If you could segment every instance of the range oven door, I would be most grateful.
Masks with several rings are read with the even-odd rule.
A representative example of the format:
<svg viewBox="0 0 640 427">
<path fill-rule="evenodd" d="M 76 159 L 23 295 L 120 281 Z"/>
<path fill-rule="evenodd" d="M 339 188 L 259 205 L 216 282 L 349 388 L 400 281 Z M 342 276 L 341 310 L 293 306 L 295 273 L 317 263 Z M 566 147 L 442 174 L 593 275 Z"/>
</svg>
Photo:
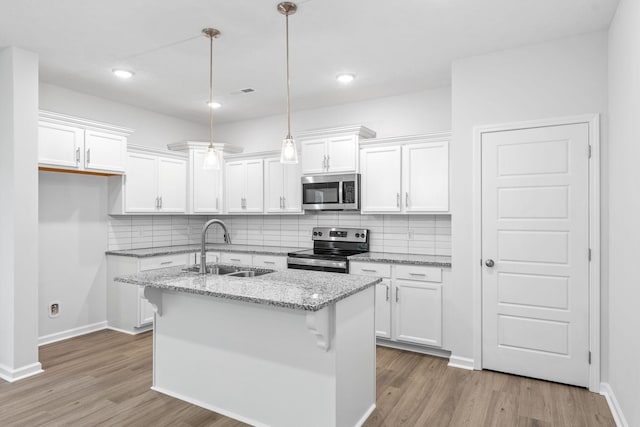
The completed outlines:
<svg viewBox="0 0 640 427">
<path fill-rule="evenodd" d="M 348 273 L 348 260 L 330 260 L 311 258 L 298 258 L 289 256 L 287 259 L 287 267 L 290 269 L 294 269 L 320 271 L 342 273 Z"/>
<path fill-rule="evenodd" d="M 346 175 L 324 175 L 306 176 L 302 177 L 302 208 L 306 210 L 360 210 L 360 174 L 348 174 Z"/>
</svg>

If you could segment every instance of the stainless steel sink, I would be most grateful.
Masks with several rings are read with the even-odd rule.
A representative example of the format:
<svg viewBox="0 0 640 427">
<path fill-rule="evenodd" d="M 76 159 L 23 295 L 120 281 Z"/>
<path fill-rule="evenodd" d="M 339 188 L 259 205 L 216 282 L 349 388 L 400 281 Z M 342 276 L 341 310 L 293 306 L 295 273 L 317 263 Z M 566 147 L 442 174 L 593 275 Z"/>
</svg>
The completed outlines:
<svg viewBox="0 0 640 427">
<path fill-rule="evenodd" d="M 206 275 L 224 275 L 236 277 L 254 277 L 259 276 L 273 272 L 273 270 L 241 266 L 223 265 L 206 265 Z M 186 272 L 190 272 L 199 273 L 201 267 L 197 264 L 183 269 Z"/>
</svg>

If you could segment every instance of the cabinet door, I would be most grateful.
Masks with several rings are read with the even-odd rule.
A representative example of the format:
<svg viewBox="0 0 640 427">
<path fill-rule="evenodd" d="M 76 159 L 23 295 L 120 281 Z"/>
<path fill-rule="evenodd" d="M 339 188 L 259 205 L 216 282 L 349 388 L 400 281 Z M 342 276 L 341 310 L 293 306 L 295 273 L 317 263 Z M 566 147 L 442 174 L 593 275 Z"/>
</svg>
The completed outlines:
<svg viewBox="0 0 640 427">
<path fill-rule="evenodd" d="M 154 313 L 152 305 L 144 297 L 144 286 L 138 286 L 138 315 L 136 327 L 141 327 L 153 323 L 154 317 Z"/>
<path fill-rule="evenodd" d="M 225 204 L 227 212 L 232 213 L 240 213 L 245 212 L 243 208 L 244 204 L 243 202 L 245 195 L 245 164 L 241 161 L 234 162 L 227 162 L 225 166 Z"/>
<path fill-rule="evenodd" d="M 220 192 L 221 186 L 221 170 L 205 170 L 203 166 L 207 154 L 207 150 L 195 150 L 192 154 L 191 174 L 192 184 L 192 207 L 193 213 L 221 213 L 221 196 Z M 219 164 L 222 164 L 220 157 Z"/>
<path fill-rule="evenodd" d="M 433 283 L 395 279 L 394 284 L 394 308 L 395 340 L 438 347 L 442 346 L 442 285 Z"/>
<path fill-rule="evenodd" d="M 158 160 L 158 192 L 160 199 L 160 212 L 186 213 L 186 161 L 178 159 L 160 157 Z"/>
<path fill-rule="evenodd" d="M 326 172 L 326 164 L 325 160 L 326 156 L 326 139 L 318 139 L 316 140 L 307 140 L 301 142 L 301 164 L 302 174 L 313 174 Z"/>
<path fill-rule="evenodd" d="M 298 213 L 302 212 L 301 201 L 302 194 L 301 173 L 300 164 L 287 164 L 283 166 L 284 173 L 283 192 L 283 211 L 289 213 Z"/>
<path fill-rule="evenodd" d="M 128 167 L 125 184 L 125 212 L 130 213 L 157 212 L 157 157 L 143 154 L 133 153 L 129 153 L 127 162 Z"/>
<path fill-rule="evenodd" d="M 265 170 L 264 200 L 265 202 L 265 212 L 270 213 L 277 213 L 283 211 L 283 195 L 284 175 L 285 165 L 281 164 L 278 158 L 266 159 L 264 164 Z"/>
<path fill-rule="evenodd" d="M 38 129 L 38 160 L 41 165 L 54 166 L 76 169 L 80 168 L 80 163 L 84 142 L 84 130 L 75 127 L 64 125 L 45 122 L 40 122 Z"/>
<path fill-rule="evenodd" d="M 356 172 L 358 169 L 358 152 L 357 137 L 352 135 L 350 136 L 329 138 L 327 142 L 327 154 L 328 172 Z"/>
<path fill-rule="evenodd" d="M 253 255 L 253 267 L 259 267 L 268 269 L 283 270 L 287 268 L 287 256 L 267 255 Z"/>
<path fill-rule="evenodd" d="M 246 184 L 245 189 L 245 212 L 260 213 L 264 211 L 263 200 L 263 189 L 264 185 L 263 168 L 263 160 L 260 159 L 246 161 L 246 171 L 245 180 Z"/>
<path fill-rule="evenodd" d="M 448 141 L 425 143 L 408 145 L 403 147 L 403 209 L 407 212 L 446 212 L 449 208 L 449 166 Z"/>
<path fill-rule="evenodd" d="M 92 170 L 124 172 L 126 167 L 127 143 L 127 139 L 123 136 L 89 130 L 85 130 L 85 158 L 84 165 L 85 169 Z"/>
<path fill-rule="evenodd" d="M 377 284 L 375 290 L 375 324 L 376 336 L 384 338 L 391 338 L 391 303 L 390 299 L 391 295 L 391 284 L 389 279 L 383 279 L 381 283 Z"/>
<path fill-rule="evenodd" d="M 253 258 L 251 254 L 244 253 L 240 253 L 222 252 L 221 255 L 221 263 L 226 264 L 238 265 L 245 266 L 252 266 L 253 262 L 252 259 Z"/>
<path fill-rule="evenodd" d="M 361 160 L 360 163 L 362 176 L 361 189 L 361 205 L 363 213 L 372 212 L 399 212 L 401 209 L 401 149 L 399 145 L 394 147 L 386 147 L 366 148 L 360 151 Z"/>
</svg>

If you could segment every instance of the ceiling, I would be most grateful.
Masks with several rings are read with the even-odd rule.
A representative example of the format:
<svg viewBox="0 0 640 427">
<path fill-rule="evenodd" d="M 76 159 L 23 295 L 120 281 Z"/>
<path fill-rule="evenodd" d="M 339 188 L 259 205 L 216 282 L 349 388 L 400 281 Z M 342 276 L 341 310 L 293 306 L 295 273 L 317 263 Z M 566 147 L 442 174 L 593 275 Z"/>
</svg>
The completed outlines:
<svg viewBox="0 0 640 427">
<path fill-rule="evenodd" d="M 182 0 L 178 1 L 160 0 L 0 0 L 0 47 L 14 45 L 40 54 L 41 81 L 197 122 L 207 123 L 209 40 L 199 32 L 206 27 L 218 28 L 223 34 L 214 43 L 214 98 L 224 105 L 214 113 L 218 124 L 286 112 L 285 47 L 285 17 L 276 11 L 277 0 Z M 297 14 L 290 16 L 292 111 L 340 104 L 450 85 L 450 65 L 454 59 L 608 28 L 619 0 L 406 0 L 399 2 L 373 0 L 300 0 Z M 115 67 L 131 69 L 137 74 L 130 80 L 117 80 L 110 71 Z M 337 84 L 335 77 L 338 72 L 356 73 L 356 80 L 348 86 Z M 255 92 L 237 94 L 243 88 L 254 88 Z"/>
</svg>

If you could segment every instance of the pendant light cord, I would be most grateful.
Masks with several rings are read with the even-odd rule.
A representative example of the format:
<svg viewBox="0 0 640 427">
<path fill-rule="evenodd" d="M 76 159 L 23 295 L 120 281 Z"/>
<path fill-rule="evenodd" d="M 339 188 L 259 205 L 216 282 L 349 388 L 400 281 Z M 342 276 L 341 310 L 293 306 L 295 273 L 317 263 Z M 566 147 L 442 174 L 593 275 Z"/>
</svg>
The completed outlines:
<svg viewBox="0 0 640 427">
<path fill-rule="evenodd" d="M 209 89 L 210 95 L 209 99 L 210 121 L 210 143 L 209 148 L 213 148 L 213 109 L 212 105 L 213 101 L 213 39 L 213 35 L 210 35 L 210 70 Z"/>
<path fill-rule="evenodd" d="M 290 121 L 291 123 L 290 102 L 290 89 L 291 83 L 290 84 L 289 62 L 289 13 L 285 13 L 286 23 L 286 66 L 287 88 L 287 129 L 288 127 L 287 139 L 292 139 Z"/>
</svg>

